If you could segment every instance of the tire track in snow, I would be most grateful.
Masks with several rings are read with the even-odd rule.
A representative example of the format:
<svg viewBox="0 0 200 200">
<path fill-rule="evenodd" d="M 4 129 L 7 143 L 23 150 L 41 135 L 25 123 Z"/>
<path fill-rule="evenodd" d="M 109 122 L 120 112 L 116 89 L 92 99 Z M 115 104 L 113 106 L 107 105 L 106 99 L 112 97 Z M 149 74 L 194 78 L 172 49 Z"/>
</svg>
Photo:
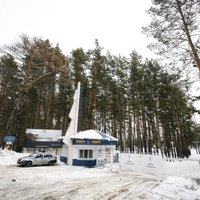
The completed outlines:
<svg viewBox="0 0 200 200">
<path fill-rule="evenodd" d="M 45 168 L 38 168 L 38 173 L 34 175 L 27 179 L 28 174 L 35 170 L 24 168 L 24 169 L 13 167 L 9 167 L 2 176 L 4 181 L 2 184 L 0 182 L 0 199 L 3 200 L 39 200 L 72 200 L 110 200 L 133 199 L 137 199 L 146 198 L 145 191 L 148 191 L 155 187 L 159 182 L 154 178 L 134 173 L 124 172 L 109 172 L 105 173 L 101 176 L 95 177 L 81 178 L 79 181 L 77 178 L 71 179 L 64 178 L 61 176 L 56 176 L 55 179 L 49 179 L 43 175 Z M 16 182 L 11 182 L 12 177 L 16 177 Z M 50 170 L 50 167 L 45 169 Z M 60 168 L 55 168 L 56 170 Z"/>
<path fill-rule="evenodd" d="M 57 199 L 73 199 L 77 200 L 92 199 L 98 200 L 111 199 L 132 199 L 137 196 L 142 196 L 144 192 L 144 188 L 146 190 L 151 189 L 157 185 L 157 181 L 151 178 L 147 178 L 142 176 L 135 175 L 133 174 L 126 177 L 125 178 L 123 174 L 115 174 L 111 179 L 110 177 L 96 178 L 94 179 L 92 178 L 86 181 L 81 180 L 79 183 L 72 184 L 70 188 L 73 188 L 73 190 L 68 190 L 69 188 L 65 190 L 66 191 L 62 193 L 58 197 L 56 192 L 51 194 L 52 199 L 53 197 L 54 199 L 57 195 Z"/>
</svg>

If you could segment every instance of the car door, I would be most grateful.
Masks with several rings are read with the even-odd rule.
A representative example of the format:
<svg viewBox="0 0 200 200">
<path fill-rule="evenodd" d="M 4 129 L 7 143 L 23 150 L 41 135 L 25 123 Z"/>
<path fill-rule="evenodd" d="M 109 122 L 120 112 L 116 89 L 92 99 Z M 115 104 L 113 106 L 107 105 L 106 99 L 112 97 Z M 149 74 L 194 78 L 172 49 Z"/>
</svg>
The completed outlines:
<svg viewBox="0 0 200 200">
<path fill-rule="evenodd" d="M 44 164 L 47 165 L 49 163 L 50 159 L 51 158 L 49 154 L 45 154 L 44 157 Z"/>
<path fill-rule="evenodd" d="M 37 165 L 43 165 L 43 155 L 41 154 L 37 154 L 34 160 L 34 163 L 32 164 Z"/>
</svg>

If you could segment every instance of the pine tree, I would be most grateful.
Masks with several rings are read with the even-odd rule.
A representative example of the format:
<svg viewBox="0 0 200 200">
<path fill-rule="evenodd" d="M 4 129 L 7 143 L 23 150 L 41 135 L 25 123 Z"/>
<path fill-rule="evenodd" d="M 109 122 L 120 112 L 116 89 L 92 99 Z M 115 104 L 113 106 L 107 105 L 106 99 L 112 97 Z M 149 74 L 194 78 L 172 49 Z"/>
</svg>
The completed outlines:
<svg viewBox="0 0 200 200">
<path fill-rule="evenodd" d="M 3 55 L 0 59 L 0 120 L 0 145 L 4 144 L 3 143 L 3 139 L 6 134 L 13 135 L 15 134 L 13 126 L 14 110 L 15 104 L 15 100 L 19 91 L 18 82 L 19 81 L 17 76 L 18 72 L 18 69 L 17 64 L 14 60 L 14 58 L 10 55 Z"/>
<path fill-rule="evenodd" d="M 176 59 L 178 61 L 182 60 L 186 65 L 191 62 L 198 67 L 200 71 L 200 66 L 199 49 L 200 51 L 199 42 L 199 34 L 200 36 L 199 21 L 200 14 L 199 10 L 200 6 L 200 1 L 196 0 L 174 0 L 170 1 L 164 0 L 153 0 L 153 5 L 148 11 L 149 15 L 152 17 L 152 21 L 149 26 L 142 29 L 145 34 L 153 36 L 159 43 L 151 46 L 151 47 L 157 49 L 160 54 L 165 54 L 171 57 L 169 59 Z"/>
<path fill-rule="evenodd" d="M 34 90 L 37 91 L 37 84 L 42 84 L 45 79 L 49 99 L 42 101 L 46 104 L 43 111 L 45 111 L 43 116 L 38 117 L 38 119 L 46 119 L 42 121 L 42 127 L 53 126 L 49 124 L 50 120 L 49 116 L 50 112 L 50 107 L 54 91 L 55 91 L 54 79 L 56 78 L 55 74 L 59 72 L 63 72 L 67 69 L 65 65 L 65 57 L 61 53 L 58 47 L 52 48 L 48 40 L 44 41 L 40 39 L 36 38 L 32 38 L 32 39 L 25 35 L 22 35 L 19 42 L 5 47 L 6 51 L 13 55 L 16 60 L 21 61 L 19 62 L 20 80 L 21 78 L 20 91 L 16 107 L 17 107 L 16 122 L 16 140 L 15 147 L 17 151 L 21 151 L 25 130 L 29 124 L 33 125 L 34 123 L 32 119 L 30 124 L 28 116 L 29 115 L 31 116 L 29 104 L 32 95 L 41 93 L 34 92 Z M 36 107 L 40 109 L 42 107 L 38 106 Z M 48 78 L 50 78 L 50 85 Z M 39 112 L 41 115 L 41 110 Z M 53 117 L 51 120 L 53 121 Z M 44 89 L 45 87 L 41 88 Z"/>
</svg>

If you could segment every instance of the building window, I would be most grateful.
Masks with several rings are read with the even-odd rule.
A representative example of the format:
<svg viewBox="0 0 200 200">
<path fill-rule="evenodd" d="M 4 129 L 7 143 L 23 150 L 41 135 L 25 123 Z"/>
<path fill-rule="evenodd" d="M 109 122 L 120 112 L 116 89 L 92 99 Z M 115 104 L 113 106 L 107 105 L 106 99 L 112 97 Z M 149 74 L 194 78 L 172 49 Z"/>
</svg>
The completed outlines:
<svg viewBox="0 0 200 200">
<path fill-rule="evenodd" d="M 79 158 L 85 159 L 92 158 L 93 158 L 93 150 L 89 150 L 85 149 L 86 150 L 80 150 L 79 153 Z"/>
<path fill-rule="evenodd" d="M 85 150 L 80 150 L 79 153 L 79 157 L 82 158 L 83 158 L 84 152 L 83 151 Z"/>
<path fill-rule="evenodd" d="M 89 158 L 93 158 L 93 151 L 91 150 L 89 150 Z"/>
</svg>

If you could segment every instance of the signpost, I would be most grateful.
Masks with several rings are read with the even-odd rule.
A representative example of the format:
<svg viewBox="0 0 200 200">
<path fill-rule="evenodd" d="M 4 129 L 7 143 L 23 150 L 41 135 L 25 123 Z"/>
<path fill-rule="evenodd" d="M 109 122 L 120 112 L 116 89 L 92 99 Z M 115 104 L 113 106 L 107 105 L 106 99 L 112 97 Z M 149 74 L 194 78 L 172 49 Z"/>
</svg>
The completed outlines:
<svg viewBox="0 0 200 200">
<path fill-rule="evenodd" d="M 16 141 L 16 136 L 4 136 L 4 142 L 6 143 L 5 146 L 8 150 L 11 150 L 12 148 L 13 143 Z"/>
<path fill-rule="evenodd" d="M 16 138 L 16 136 L 4 136 L 4 143 L 5 141 L 7 145 L 7 143 L 11 143 L 15 142 Z"/>
</svg>

